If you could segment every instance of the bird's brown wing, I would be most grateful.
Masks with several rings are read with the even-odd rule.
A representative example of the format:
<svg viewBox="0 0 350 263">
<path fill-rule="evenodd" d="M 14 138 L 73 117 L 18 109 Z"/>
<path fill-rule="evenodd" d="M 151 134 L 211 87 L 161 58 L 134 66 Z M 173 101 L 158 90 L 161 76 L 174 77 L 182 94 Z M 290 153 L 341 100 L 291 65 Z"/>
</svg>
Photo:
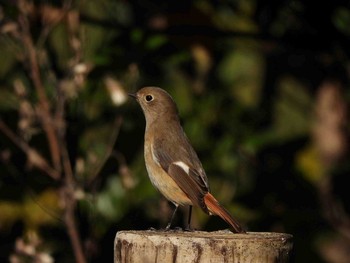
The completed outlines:
<svg viewBox="0 0 350 263">
<path fill-rule="evenodd" d="M 208 213 L 206 206 L 203 199 L 205 194 L 209 191 L 205 173 L 199 162 L 198 158 L 191 146 L 183 147 L 183 144 L 176 145 L 177 149 L 168 149 L 168 145 L 173 145 L 159 140 L 154 142 L 152 149 L 152 152 L 156 162 L 168 173 L 181 189 L 189 198 L 193 203 L 199 206 Z"/>
</svg>

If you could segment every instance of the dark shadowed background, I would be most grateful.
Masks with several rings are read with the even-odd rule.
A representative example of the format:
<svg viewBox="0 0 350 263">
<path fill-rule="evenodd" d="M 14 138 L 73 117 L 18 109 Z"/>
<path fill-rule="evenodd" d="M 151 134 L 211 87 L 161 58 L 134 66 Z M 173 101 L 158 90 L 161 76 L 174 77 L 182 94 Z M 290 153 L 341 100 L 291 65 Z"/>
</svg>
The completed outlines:
<svg viewBox="0 0 350 263">
<path fill-rule="evenodd" d="M 348 1 L 321 1 L 281 0 L 182 1 L 70 0 L 60 1 L 42 0 L 13 0 L 0 3 L 0 262 L 113 262 L 113 239 L 118 230 L 158 228 L 165 227 L 173 208 L 151 185 L 144 166 L 143 149 L 144 117 L 138 105 L 127 97 L 127 92 L 133 92 L 144 86 L 160 86 L 169 92 L 177 103 L 184 128 L 206 169 L 212 192 L 229 211 L 251 231 L 287 232 L 294 235 L 294 251 L 292 262 L 324 262 L 341 263 L 350 262 L 349 127 L 348 117 L 350 60 L 350 7 Z M 226 223 L 195 208 L 192 224 L 194 228 L 208 231 L 227 228 Z M 183 209 L 176 219 L 177 226 L 184 226 L 188 209 Z"/>
</svg>

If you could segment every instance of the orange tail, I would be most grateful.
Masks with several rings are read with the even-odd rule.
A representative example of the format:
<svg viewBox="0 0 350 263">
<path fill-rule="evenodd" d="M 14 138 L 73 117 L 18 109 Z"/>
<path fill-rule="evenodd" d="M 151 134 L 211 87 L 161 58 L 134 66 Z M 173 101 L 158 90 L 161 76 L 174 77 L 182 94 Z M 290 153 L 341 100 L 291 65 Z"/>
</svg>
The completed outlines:
<svg viewBox="0 0 350 263">
<path fill-rule="evenodd" d="M 214 214 L 219 216 L 231 226 L 235 232 L 240 233 L 245 233 L 245 232 L 241 226 L 229 213 L 226 209 L 221 206 L 220 205 L 218 201 L 214 198 L 214 196 L 209 193 L 207 193 L 204 197 L 204 202 L 210 212 Z"/>
</svg>

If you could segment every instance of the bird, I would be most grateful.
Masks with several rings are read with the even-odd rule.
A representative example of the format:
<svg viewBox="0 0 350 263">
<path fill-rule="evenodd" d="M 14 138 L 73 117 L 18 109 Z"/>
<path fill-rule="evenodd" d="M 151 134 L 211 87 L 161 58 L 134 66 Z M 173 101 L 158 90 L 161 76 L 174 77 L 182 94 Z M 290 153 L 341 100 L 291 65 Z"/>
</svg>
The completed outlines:
<svg viewBox="0 0 350 263">
<path fill-rule="evenodd" d="M 216 215 L 222 218 L 232 228 L 233 232 L 240 233 L 246 233 L 241 225 L 217 200 L 210 192 L 207 176 L 200 161 L 198 156 L 192 146 L 181 125 L 176 103 L 168 92 L 158 87 L 143 87 L 135 93 L 128 94 L 135 99 L 141 107 L 145 117 L 146 122 L 144 142 L 144 152 L 145 164 L 150 180 L 154 187 L 158 189 L 163 196 L 175 205 L 175 209 L 165 230 L 169 230 L 177 210 L 179 206 L 189 206 L 189 210 L 188 229 L 190 229 L 192 206 L 200 207 L 204 212 L 210 215 Z"/>
</svg>

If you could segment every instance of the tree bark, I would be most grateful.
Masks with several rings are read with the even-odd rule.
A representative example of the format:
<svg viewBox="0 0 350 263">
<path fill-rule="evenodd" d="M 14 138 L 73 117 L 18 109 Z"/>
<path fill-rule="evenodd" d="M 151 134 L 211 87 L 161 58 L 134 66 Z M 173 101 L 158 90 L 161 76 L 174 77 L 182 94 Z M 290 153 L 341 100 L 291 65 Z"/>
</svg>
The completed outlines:
<svg viewBox="0 0 350 263">
<path fill-rule="evenodd" d="M 245 234 L 234 234 L 226 230 L 212 232 L 196 231 L 192 232 L 174 231 L 157 231 L 149 230 L 147 231 L 121 231 L 117 233 L 114 246 L 114 263 L 166 263 L 170 262 L 177 263 L 188 263 L 192 262 L 203 263 L 218 263 L 222 262 L 243 263 L 247 262 L 252 263 L 256 262 L 263 263 L 288 263 L 293 244 L 292 241 L 292 235 L 283 233 L 253 232 L 249 232 Z"/>
</svg>

